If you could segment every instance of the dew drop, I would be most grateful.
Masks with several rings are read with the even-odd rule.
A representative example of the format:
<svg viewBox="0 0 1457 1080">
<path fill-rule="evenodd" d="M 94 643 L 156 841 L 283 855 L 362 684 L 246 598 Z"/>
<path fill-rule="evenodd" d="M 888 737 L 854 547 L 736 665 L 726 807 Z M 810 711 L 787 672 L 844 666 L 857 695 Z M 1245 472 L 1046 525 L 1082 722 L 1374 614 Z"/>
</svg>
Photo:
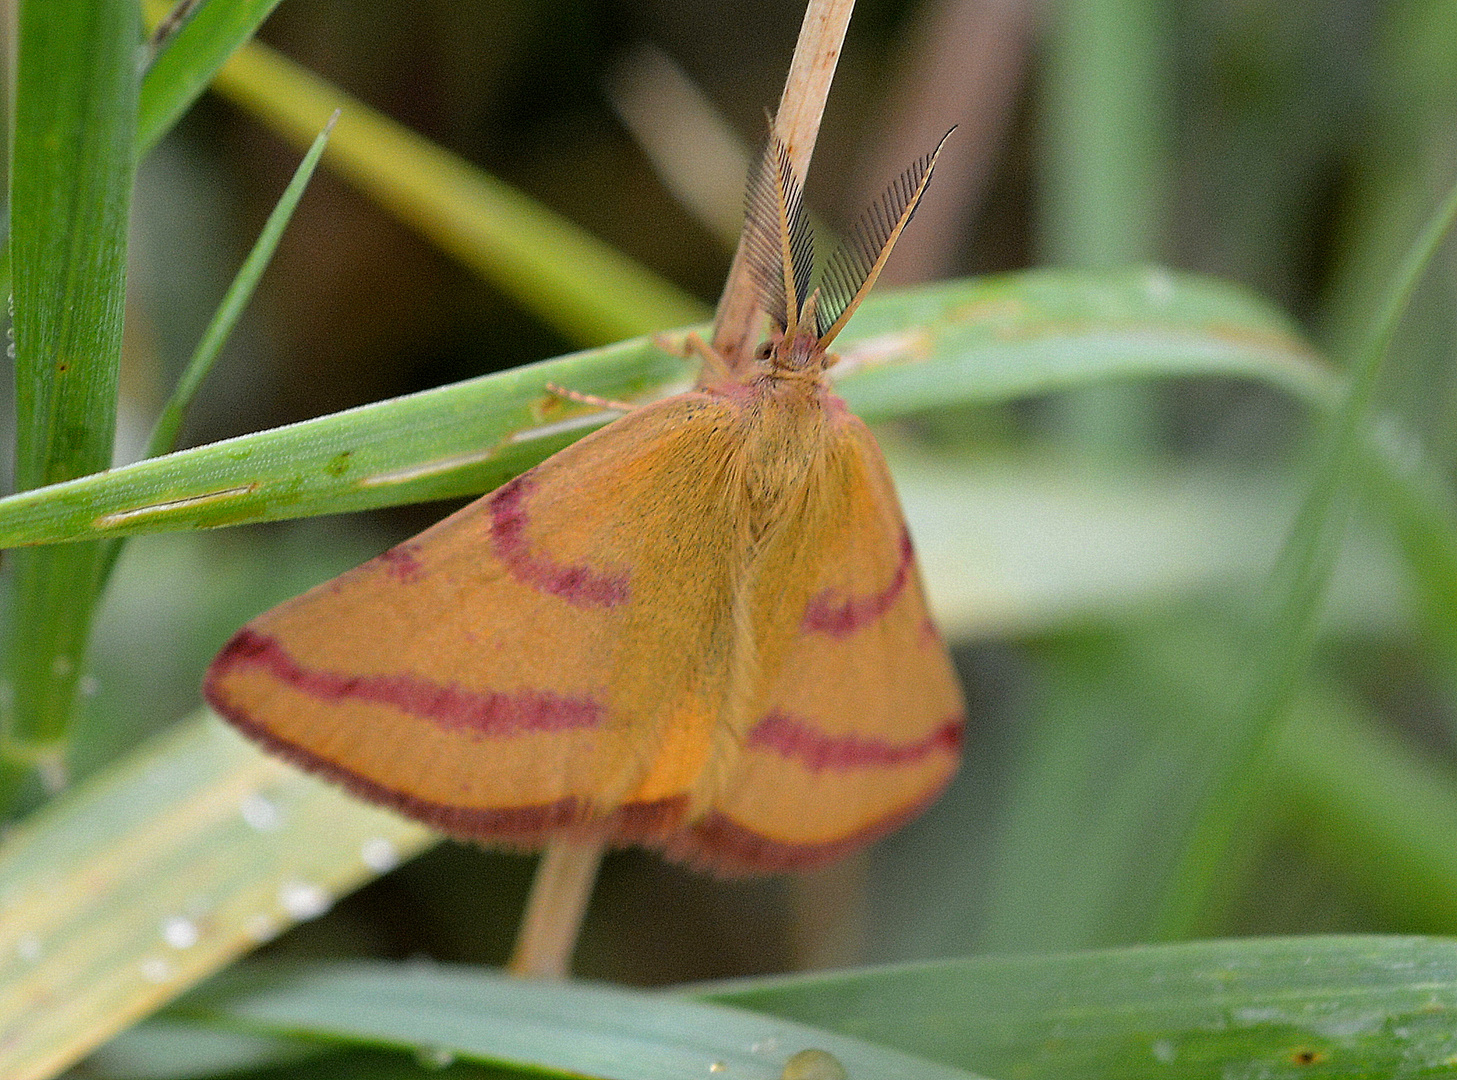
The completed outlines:
<svg viewBox="0 0 1457 1080">
<path fill-rule="evenodd" d="M 82 677 L 79 682 L 78 687 L 79 693 L 85 697 L 93 697 L 99 692 L 99 683 L 95 676 L 89 674 Z"/>
<path fill-rule="evenodd" d="M 1175 284 L 1173 278 L 1167 271 L 1160 269 L 1150 271 L 1145 282 L 1146 294 L 1151 301 L 1164 306 L 1171 301 L 1175 294 Z"/>
<path fill-rule="evenodd" d="M 282 824 L 282 815 L 275 802 L 256 792 L 247 797 L 242 803 L 241 812 L 243 819 L 248 826 L 261 832 L 268 832 L 276 829 Z"/>
<path fill-rule="evenodd" d="M 167 960 L 161 957 L 150 957 L 141 961 L 140 968 L 142 976 L 146 981 L 156 984 L 165 983 L 173 977 L 173 967 Z"/>
<path fill-rule="evenodd" d="M 35 767 L 45 790 L 49 794 L 58 793 L 68 786 L 69 778 L 69 771 L 65 757 L 58 755 L 48 754 L 35 762 Z"/>
<path fill-rule="evenodd" d="M 787 1060 L 781 1075 L 781 1080 L 847 1080 L 848 1074 L 841 1062 L 829 1052 L 819 1049 L 811 1048 L 798 1051 Z"/>
<path fill-rule="evenodd" d="M 455 1063 L 456 1057 L 454 1051 L 444 1047 L 427 1048 L 421 1047 L 416 1054 L 416 1058 L 422 1066 L 431 1069 L 446 1069 Z"/>
<path fill-rule="evenodd" d="M 200 935 L 199 928 L 193 920 L 182 916 L 172 916 L 162 920 L 161 931 L 163 939 L 167 944 L 176 949 L 187 949 L 196 944 Z"/>
<path fill-rule="evenodd" d="M 270 941 L 277 936 L 281 928 L 275 918 L 262 913 L 255 913 L 246 919 L 244 925 L 245 932 L 254 942 L 263 943 Z"/>
<path fill-rule="evenodd" d="M 43 956 L 43 947 L 39 936 L 33 933 L 27 933 L 20 936 L 16 943 L 17 954 L 22 961 L 29 963 L 38 962 Z"/>
<path fill-rule="evenodd" d="M 400 856 L 396 845 L 386 837 L 374 837 L 364 841 L 361 850 L 362 861 L 369 869 L 379 873 L 385 873 L 395 868 L 400 863 Z"/>
<path fill-rule="evenodd" d="M 69 675 L 73 669 L 74 663 L 71 658 L 62 654 L 58 654 L 53 658 L 51 666 L 52 674 L 58 678 L 63 678 Z"/>
<path fill-rule="evenodd" d="M 709 1066 L 709 1071 L 712 1073 L 717 1073 L 725 1071 L 727 1069 L 727 1065 L 721 1061 L 714 1061 Z"/>
<path fill-rule="evenodd" d="M 317 885 L 293 880 L 280 887 L 278 895 L 280 904 L 291 917 L 301 921 L 315 918 L 327 912 L 332 904 L 332 898 L 323 888 Z"/>
</svg>

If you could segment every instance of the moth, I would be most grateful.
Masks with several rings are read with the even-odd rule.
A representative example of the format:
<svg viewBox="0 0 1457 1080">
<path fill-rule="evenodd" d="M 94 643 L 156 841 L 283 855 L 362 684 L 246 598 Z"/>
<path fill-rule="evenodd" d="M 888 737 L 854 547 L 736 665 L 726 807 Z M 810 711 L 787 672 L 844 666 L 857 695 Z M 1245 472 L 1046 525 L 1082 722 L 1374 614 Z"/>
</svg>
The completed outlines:
<svg viewBox="0 0 1457 1080">
<path fill-rule="evenodd" d="M 205 677 L 206 700 L 236 727 L 295 763 L 455 836 L 526 849 L 559 838 L 659 847 L 669 858 L 724 874 L 783 871 L 825 863 L 884 835 L 924 810 L 957 769 L 963 734 L 963 698 L 945 647 L 929 617 L 918 568 L 885 460 L 871 432 L 828 387 L 829 347 L 871 288 L 925 191 L 944 141 L 908 168 L 860 218 L 811 290 L 813 246 L 799 182 L 783 143 L 772 137 L 747 187 L 744 255 L 771 331 L 753 357 L 726 358 L 694 338 L 705 364 L 695 389 L 628 412 L 396 548 L 250 621 L 222 648 Z"/>
</svg>

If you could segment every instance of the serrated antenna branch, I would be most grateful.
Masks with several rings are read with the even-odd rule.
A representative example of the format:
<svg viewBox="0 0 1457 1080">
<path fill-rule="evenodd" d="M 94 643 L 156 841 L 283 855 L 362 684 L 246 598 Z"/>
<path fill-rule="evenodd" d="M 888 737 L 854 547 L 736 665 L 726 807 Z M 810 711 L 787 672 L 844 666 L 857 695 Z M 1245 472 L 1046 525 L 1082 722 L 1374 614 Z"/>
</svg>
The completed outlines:
<svg viewBox="0 0 1457 1080">
<path fill-rule="evenodd" d="M 840 332 L 873 286 L 899 237 L 909 222 L 925 191 L 942 148 L 955 127 L 942 137 L 932 152 L 917 160 L 892 182 L 882 195 L 865 210 L 829 260 L 821 284 L 821 299 L 818 312 L 820 345 L 825 348 Z"/>
<path fill-rule="evenodd" d="M 749 273 L 758 290 L 760 302 L 781 333 L 792 337 L 798 328 L 799 313 L 808 294 L 813 258 L 812 236 L 802 207 L 802 186 L 783 143 L 771 133 L 763 156 L 751 177 L 746 193 L 744 251 Z"/>
</svg>

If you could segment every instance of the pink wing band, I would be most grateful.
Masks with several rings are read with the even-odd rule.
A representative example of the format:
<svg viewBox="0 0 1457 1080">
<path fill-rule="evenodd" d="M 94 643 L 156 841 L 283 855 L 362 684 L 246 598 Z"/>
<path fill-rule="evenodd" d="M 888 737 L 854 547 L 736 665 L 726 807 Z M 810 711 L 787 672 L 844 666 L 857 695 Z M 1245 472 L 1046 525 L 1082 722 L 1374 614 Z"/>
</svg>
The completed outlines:
<svg viewBox="0 0 1457 1080">
<path fill-rule="evenodd" d="M 890 584 L 882 591 L 862 596 L 840 594 L 830 588 L 813 596 L 806 607 L 802 623 L 803 630 L 820 632 L 839 637 L 846 636 L 872 623 L 889 611 L 909 583 L 915 553 L 908 533 L 903 527 L 900 539 L 900 559 Z"/>
<path fill-rule="evenodd" d="M 605 710 L 591 698 L 567 697 L 542 692 L 480 693 L 406 674 L 350 675 L 301 667 L 277 639 L 245 627 L 234 636 L 214 660 L 205 689 L 209 700 L 230 718 L 234 716 L 216 687 L 231 671 L 260 667 L 279 682 L 321 701 L 349 700 L 390 706 L 404 713 L 431 721 L 444 728 L 484 737 L 508 737 L 529 732 L 549 732 L 600 726 Z"/>
</svg>

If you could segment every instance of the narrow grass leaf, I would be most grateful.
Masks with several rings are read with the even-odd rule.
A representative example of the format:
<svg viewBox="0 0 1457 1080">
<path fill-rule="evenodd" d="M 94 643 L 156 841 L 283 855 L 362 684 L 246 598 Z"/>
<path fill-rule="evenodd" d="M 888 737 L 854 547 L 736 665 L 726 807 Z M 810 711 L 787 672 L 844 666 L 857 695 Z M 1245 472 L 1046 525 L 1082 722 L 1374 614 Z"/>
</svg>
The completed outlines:
<svg viewBox="0 0 1457 1080">
<path fill-rule="evenodd" d="M 219 69 L 240 45 L 249 40 L 280 0 L 207 0 L 191 15 L 183 26 L 164 46 L 146 72 L 140 89 L 136 146 L 138 158 L 146 154 L 173 126 L 207 87 Z M 145 0 L 144 13 L 150 30 L 174 7 L 163 0 Z"/>
<path fill-rule="evenodd" d="M 267 267 L 326 146 L 339 113 L 335 113 L 316 138 L 297 168 L 210 322 L 153 428 L 145 454 L 149 459 L 174 450 L 178 431 L 193 397 L 210 370 L 251 298 L 259 280 Z"/>
<path fill-rule="evenodd" d="M 47 496 L 13 496 L 0 504 L 17 513 L 0 545 L 107 535 L 126 535 L 288 518 L 445 498 L 488 490 L 614 416 L 568 402 L 544 389 L 548 382 L 621 400 L 686 376 L 685 363 L 642 339 L 524 367 L 296 424 L 143 461 L 76 484 L 52 487 Z M 40 533 L 45 520 L 72 529 L 70 535 Z"/>
<path fill-rule="evenodd" d="M 582 409 L 545 391 L 547 382 L 620 400 L 684 389 L 692 368 L 641 338 L 140 463 L 50 490 L 0 499 L 0 547 L 281 519 L 479 493 L 500 483 L 611 416 Z M 1339 383 L 1275 312 L 1239 290 L 1198 278 L 1140 274 L 1118 279 L 1061 273 L 1033 273 L 939 285 L 871 298 L 847 329 L 846 362 L 836 388 L 862 416 L 879 420 L 934 406 L 990 403 L 1099 381 L 1206 373 L 1241 376 L 1267 382 L 1316 405 L 1335 398 Z"/>
<path fill-rule="evenodd" d="M 1165 900 L 1159 931 L 1169 939 L 1188 935 L 1198 925 L 1226 854 L 1262 779 L 1261 761 L 1278 726 L 1288 710 L 1313 646 L 1316 624 L 1334 560 L 1367 465 L 1363 445 L 1377 379 L 1401 317 L 1422 274 L 1457 215 L 1457 190 L 1455 186 L 1410 249 L 1366 346 L 1354 362 L 1345 400 L 1332 419 L 1308 496 L 1294 524 L 1272 581 L 1273 611 L 1263 635 L 1265 651 L 1253 670 L 1249 700 L 1215 769 L 1218 779 L 1194 827 L 1182 864 Z"/>
</svg>

